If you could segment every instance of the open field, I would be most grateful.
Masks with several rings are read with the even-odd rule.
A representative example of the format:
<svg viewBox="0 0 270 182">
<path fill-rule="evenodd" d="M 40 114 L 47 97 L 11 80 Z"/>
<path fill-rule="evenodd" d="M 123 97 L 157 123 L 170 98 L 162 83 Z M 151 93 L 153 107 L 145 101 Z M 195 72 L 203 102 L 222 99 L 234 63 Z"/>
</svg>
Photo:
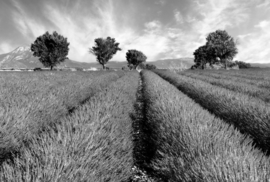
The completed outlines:
<svg viewBox="0 0 270 182">
<path fill-rule="evenodd" d="M 176 73 L 160 70 L 153 71 L 143 71 L 139 74 L 135 71 L 63 72 L 52 71 L 44 72 L 4 72 L 0 74 L 0 181 L 79 181 L 102 182 L 107 181 L 120 182 L 167 181 L 171 182 L 186 181 L 208 181 L 212 182 L 227 181 L 270 181 L 270 161 L 269 157 L 270 141 L 270 93 L 267 88 L 270 83 L 270 77 L 267 70 L 259 73 L 255 70 L 235 71 L 187 71 Z"/>
<path fill-rule="evenodd" d="M 263 155 L 261 151 L 253 148 L 250 138 L 243 135 L 225 122 L 211 114 L 186 95 L 181 92 L 175 87 L 153 73 L 149 72 L 143 72 L 143 90 L 145 106 L 145 117 L 144 124 L 152 128 L 150 136 L 148 135 L 152 145 L 150 147 L 152 155 L 148 156 L 148 162 L 153 171 L 165 181 L 258 181 L 265 181 L 270 178 L 269 167 L 269 159 Z"/>
<path fill-rule="evenodd" d="M 239 78 L 235 76 L 229 75 L 224 75 L 216 73 L 210 73 L 206 74 L 203 72 L 191 72 L 186 71 L 188 72 L 182 72 L 178 74 L 185 76 L 199 80 L 224 88 L 237 92 L 246 94 L 259 99 L 266 102 L 270 102 L 270 93 L 268 88 L 270 88 L 270 81 L 261 81 L 261 82 L 254 80 L 242 78 Z"/>
<path fill-rule="evenodd" d="M 22 143 L 26 142 L 32 138 L 37 133 L 46 129 L 46 127 L 54 124 L 57 119 L 69 113 L 78 106 L 97 92 L 119 78 L 122 73 L 117 74 L 113 73 L 106 74 L 101 72 L 97 73 L 86 74 L 81 72 L 75 74 L 71 73 L 47 72 L 41 72 L 39 73 L 13 73 L 1 74 L 0 93 L 1 108 L 0 123 L 1 127 L 0 144 L 0 159 L 6 159 L 11 154 L 20 150 Z"/>
<path fill-rule="evenodd" d="M 135 72 L 126 75 L 111 84 L 94 95 L 77 108 L 71 113 L 61 118 L 56 118 L 54 126 L 39 134 L 32 138 L 28 145 L 23 147 L 21 155 L 14 158 L 14 163 L 7 162 L 3 163 L 0 175 L 1 181 L 10 181 L 15 180 L 34 181 L 38 180 L 45 181 L 126 181 L 131 175 L 133 165 L 132 154 L 132 129 L 129 114 L 132 110 L 136 97 L 137 86 L 139 83 L 139 75 Z M 103 78 L 105 83 L 109 77 L 114 78 L 109 72 L 106 78 Z M 98 75 L 97 79 L 102 77 Z"/>
</svg>

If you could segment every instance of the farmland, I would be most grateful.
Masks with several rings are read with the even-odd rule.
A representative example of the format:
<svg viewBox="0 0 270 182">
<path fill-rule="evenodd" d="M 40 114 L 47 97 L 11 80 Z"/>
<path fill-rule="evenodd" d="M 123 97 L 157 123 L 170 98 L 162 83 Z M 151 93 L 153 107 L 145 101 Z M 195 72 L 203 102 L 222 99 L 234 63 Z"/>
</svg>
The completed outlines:
<svg viewBox="0 0 270 182">
<path fill-rule="evenodd" d="M 137 71 L 61 72 L 57 71 L 37 72 L 5 72 L 0 74 L 0 181 L 111 181 L 115 182 L 134 181 L 168 181 L 172 182 L 185 181 L 268 181 L 270 177 L 270 161 L 269 157 L 270 141 L 270 90 L 270 77 L 267 70 L 260 72 L 251 69 L 243 71 L 198 71 L 185 71 L 176 73 L 162 70 L 135 72 Z"/>
</svg>

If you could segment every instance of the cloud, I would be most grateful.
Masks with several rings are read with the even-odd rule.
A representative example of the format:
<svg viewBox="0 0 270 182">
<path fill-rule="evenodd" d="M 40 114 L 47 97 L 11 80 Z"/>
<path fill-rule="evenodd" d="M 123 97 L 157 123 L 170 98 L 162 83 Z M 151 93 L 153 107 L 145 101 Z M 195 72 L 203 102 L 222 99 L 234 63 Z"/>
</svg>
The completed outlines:
<svg viewBox="0 0 270 182">
<path fill-rule="evenodd" d="M 155 20 L 150 22 L 145 23 L 146 31 L 150 31 L 158 29 L 161 27 L 161 23 L 159 21 Z"/>
<path fill-rule="evenodd" d="M 263 29 L 268 27 L 270 23 L 269 21 L 265 20 L 261 21 L 259 24 L 255 25 L 256 28 L 260 28 Z"/>
<path fill-rule="evenodd" d="M 270 53 L 269 49 L 270 45 L 270 21 L 264 20 L 255 25 L 255 27 L 260 30 L 255 32 L 244 35 L 240 35 L 238 36 L 240 43 L 239 47 L 238 45 L 239 50 L 239 54 L 238 54 L 236 59 L 243 60 L 247 62 L 254 62 L 269 63 L 270 59 Z"/>
<path fill-rule="evenodd" d="M 166 1 L 164 0 L 159 0 L 155 2 L 155 4 L 162 5 L 162 6 L 165 5 Z"/>
<path fill-rule="evenodd" d="M 118 43 L 119 41 L 122 51 L 118 52 L 113 58 L 113 60 L 120 61 L 125 61 L 125 53 L 130 49 L 135 49 L 143 51 L 147 56 L 149 61 L 152 61 L 157 58 L 159 54 L 167 50 L 167 44 L 168 38 L 164 37 L 162 30 L 162 24 L 158 21 L 153 21 L 145 23 L 143 34 L 135 31 L 126 24 L 121 24 L 115 15 L 115 9 L 114 5 L 111 0 L 106 3 L 95 0 L 93 9 L 95 9 L 94 16 L 91 13 L 87 16 L 80 19 L 81 23 L 79 23 L 71 17 L 68 13 L 66 14 L 62 12 L 58 9 L 48 5 L 46 7 L 49 12 L 47 16 L 51 19 L 54 19 L 54 22 L 57 26 L 58 31 L 69 38 L 68 39 L 70 42 L 70 50 L 69 57 L 74 60 L 83 61 L 94 61 L 95 57 L 89 53 L 88 49 L 94 45 L 94 39 L 100 37 L 104 38 L 108 36 L 114 37 Z"/>
<path fill-rule="evenodd" d="M 181 24 L 185 22 L 184 21 L 182 15 L 180 11 L 175 10 L 174 12 L 174 16 L 177 23 Z"/>
<path fill-rule="evenodd" d="M 168 52 L 162 55 L 167 58 L 188 57 L 193 57 L 193 52 L 200 46 L 206 43 L 206 37 L 209 33 L 214 31 L 218 29 L 226 29 L 238 26 L 248 18 L 248 16 L 243 6 L 238 6 L 240 2 L 236 2 L 232 0 L 222 0 L 218 1 L 212 0 L 205 0 L 203 1 L 193 1 L 193 9 L 183 17 L 179 15 L 181 15 L 179 11 L 174 11 L 174 18 L 182 24 L 172 27 L 168 27 L 162 29 L 167 33 L 162 35 L 169 38 L 167 45 Z M 232 15 L 237 14 L 237 17 Z"/>
<path fill-rule="evenodd" d="M 203 19 L 199 21 L 194 23 L 194 25 L 193 29 L 194 29 L 198 30 L 202 37 L 205 37 L 205 35 L 218 29 L 226 29 L 230 27 L 235 27 L 239 25 L 243 22 L 248 18 L 248 14 L 245 11 L 245 7 L 240 3 L 236 1 L 232 0 L 222 0 L 218 1 L 212 0 L 210 0 L 203 4 L 198 4 L 197 9 L 202 14 L 203 18 Z"/>
<path fill-rule="evenodd" d="M 269 9 L 270 7 L 270 2 L 268 0 L 264 0 L 264 1 L 256 6 L 258 8 L 265 8 Z"/>
<path fill-rule="evenodd" d="M 15 48 L 13 47 L 12 47 L 10 43 L 6 42 L 5 43 L 1 43 L 0 46 L 0 52 L 2 52 L 6 53 Z"/>
<path fill-rule="evenodd" d="M 47 31 L 50 31 L 51 28 L 45 27 L 44 25 L 37 22 L 33 19 L 29 18 L 27 15 L 22 12 L 20 13 L 14 12 L 13 15 L 13 19 L 15 23 L 15 26 L 20 33 L 27 39 L 30 40 L 43 34 Z M 23 17 L 22 15 L 23 13 Z"/>
<path fill-rule="evenodd" d="M 239 39 L 239 54 L 238 58 L 242 60 L 258 60 L 266 61 L 268 55 L 266 47 L 270 41 L 268 32 L 270 32 L 269 13 L 264 12 L 265 16 L 259 13 L 266 9 L 269 5 L 268 1 L 256 0 L 249 2 L 245 0 L 184 0 L 180 1 L 174 0 L 163 1 L 150 0 L 144 1 L 120 0 L 116 1 L 112 0 L 84 0 L 74 1 L 68 0 L 62 1 L 46 0 L 48 1 L 36 0 L 12 0 L 0 5 L 0 10 L 7 9 L 4 14 L 10 19 L 6 20 L 1 15 L 0 20 L 3 24 L 0 28 L 3 33 L 1 36 L 0 52 L 5 52 L 10 51 L 18 46 L 32 43 L 36 37 L 41 35 L 47 31 L 51 32 L 56 31 L 66 37 L 70 43 L 70 47 L 69 58 L 74 60 L 91 62 L 95 61 L 95 57 L 89 53 L 89 49 L 94 45 L 94 39 L 101 37 L 105 38 L 109 36 L 115 38 L 120 44 L 122 51 L 118 52 L 112 59 L 116 61 L 125 61 L 125 55 L 127 50 L 132 49 L 136 49 L 145 53 L 149 61 L 166 58 L 188 57 L 192 57 L 194 50 L 206 42 L 205 38 L 209 33 L 219 29 L 227 30 L 230 35 Z M 252 52 L 259 52 L 259 55 L 254 56 Z M 3 27 L 9 27 L 4 30 Z"/>
</svg>

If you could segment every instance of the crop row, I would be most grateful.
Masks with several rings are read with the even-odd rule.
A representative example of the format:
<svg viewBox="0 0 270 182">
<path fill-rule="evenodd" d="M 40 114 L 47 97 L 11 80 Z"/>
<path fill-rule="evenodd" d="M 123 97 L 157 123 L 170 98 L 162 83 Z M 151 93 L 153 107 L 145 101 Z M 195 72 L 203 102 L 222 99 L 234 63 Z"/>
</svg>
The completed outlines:
<svg viewBox="0 0 270 182">
<path fill-rule="evenodd" d="M 199 105 L 172 85 L 153 73 L 148 71 L 142 71 L 143 86 L 142 90 L 144 105 L 144 118 L 139 121 L 144 127 L 138 132 L 141 137 L 149 136 L 144 140 L 139 141 L 141 145 L 146 147 L 141 149 L 143 154 L 142 158 L 146 164 L 141 165 L 153 169 L 152 173 L 163 179 L 160 181 L 209 181 L 213 182 L 228 181 L 267 181 L 270 176 L 269 168 L 270 160 L 259 150 L 253 148 L 251 139 L 243 135 L 232 126 L 217 118 Z M 152 130 L 144 130 L 145 127 Z"/>
<path fill-rule="evenodd" d="M 24 146 L 21 155 L 14 158 L 14 163 L 4 162 L 0 171 L 0 181 L 94 181 L 99 182 L 109 181 L 116 182 L 129 180 L 132 174 L 133 161 L 132 150 L 133 152 L 132 135 L 132 122 L 129 116 L 133 112 L 133 106 L 136 99 L 136 93 L 139 81 L 139 74 L 136 72 L 131 72 L 116 81 L 109 86 L 92 97 L 82 105 L 75 109 L 71 114 L 61 118 L 57 121 L 54 128 L 43 132 L 33 139 L 28 146 Z"/>
<path fill-rule="evenodd" d="M 241 83 L 251 84 L 252 85 L 256 85 L 256 86 L 261 88 L 265 88 L 269 89 L 270 87 L 270 80 L 260 79 L 256 80 L 248 78 L 239 77 L 235 75 L 231 74 L 231 72 L 226 72 L 220 71 L 222 72 L 214 71 L 206 71 L 208 72 L 202 71 L 197 71 L 195 72 L 201 75 L 210 76 L 219 79 L 224 79 L 233 81 Z"/>
<path fill-rule="evenodd" d="M 96 79 L 93 75 L 89 77 L 85 76 L 84 78 L 79 76 L 73 75 L 74 77 L 66 75 L 66 78 L 60 77 L 61 79 L 56 78 L 53 82 L 51 77 L 47 82 L 39 82 L 33 78 L 33 82 L 31 82 L 31 78 L 25 81 L 10 82 L 11 86 L 2 89 L 3 91 L 1 95 L 1 108 L 0 123 L 1 127 L 0 134 L 0 161 L 10 158 L 12 153 L 20 151 L 21 145 L 29 140 L 39 132 L 43 130 L 50 125 L 54 124 L 56 120 L 70 113 L 73 109 L 77 107 L 96 93 L 100 91 L 114 81 L 118 79 L 120 75 L 113 73 L 109 73 L 107 74 L 102 73 L 98 77 L 96 73 Z"/>
<path fill-rule="evenodd" d="M 195 72 L 193 71 L 188 71 L 187 73 L 191 73 L 192 72 L 197 74 L 200 75 L 212 77 L 218 79 L 228 80 L 233 81 L 239 83 L 243 83 L 256 86 L 262 88 L 270 88 L 270 80 L 255 80 L 247 78 L 239 77 L 232 75 L 230 75 L 230 72 L 229 72 L 225 74 L 224 72 L 210 71 L 206 71 L 208 72 L 196 70 Z M 180 74 L 184 73 L 184 75 L 187 72 L 179 72 Z"/>
<path fill-rule="evenodd" d="M 160 71 L 156 71 L 156 73 L 177 87 L 181 91 L 186 94 L 193 99 L 203 107 L 213 113 L 217 116 L 232 124 L 237 128 L 243 133 L 248 134 L 253 138 L 255 143 L 259 146 L 265 151 L 268 151 L 270 148 L 270 109 L 268 105 L 264 102 L 252 97 L 226 89 L 215 86 L 209 83 L 198 80 L 181 75 L 178 75 L 170 72 Z"/>
<path fill-rule="evenodd" d="M 246 70 L 229 70 L 231 71 L 225 70 L 211 70 L 211 72 L 216 72 L 223 75 L 228 75 L 237 77 L 252 80 L 263 81 L 270 81 L 269 72 L 268 70 L 264 70 L 264 69 L 259 70 L 255 69 L 256 70 L 250 69 Z"/>
<path fill-rule="evenodd" d="M 262 88 L 258 88 L 257 86 L 244 83 L 240 81 L 237 82 L 233 80 L 230 78 L 223 78 L 221 79 L 215 78 L 209 75 L 206 76 L 201 74 L 197 74 L 193 72 L 182 72 L 181 75 L 200 80 L 210 83 L 213 85 L 219 86 L 227 89 L 242 93 L 258 98 L 266 102 L 269 102 L 270 100 L 270 94 L 269 90 Z"/>
</svg>

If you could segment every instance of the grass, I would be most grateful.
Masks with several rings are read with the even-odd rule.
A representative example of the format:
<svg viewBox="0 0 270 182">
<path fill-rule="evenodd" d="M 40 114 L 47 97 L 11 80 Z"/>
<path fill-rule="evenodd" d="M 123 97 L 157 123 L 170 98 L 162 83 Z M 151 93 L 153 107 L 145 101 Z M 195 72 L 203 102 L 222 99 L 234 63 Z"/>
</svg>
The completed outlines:
<svg viewBox="0 0 270 182">
<path fill-rule="evenodd" d="M 142 90 L 144 101 L 144 120 L 139 120 L 142 124 L 152 129 L 151 133 L 147 133 L 144 129 L 140 130 L 142 137 L 148 136 L 148 141 L 152 144 L 140 150 L 151 150 L 147 152 L 154 154 L 151 156 L 142 156 L 142 159 L 146 159 L 144 165 L 152 168 L 152 176 L 154 174 L 163 179 L 160 181 L 209 181 L 213 182 L 228 181 L 267 181 L 269 178 L 269 158 L 263 155 L 261 151 L 253 148 L 251 139 L 242 134 L 231 126 L 208 112 L 186 95 L 181 92 L 175 87 L 151 72 L 143 70 L 142 74 L 143 86 Z"/>
<path fill-rule="evenodd" d="M 27 146 L 23 146 L 21 155 L 14 158 L 14 163 L 7 161 L 2 164 L 0 172 L 0 181 L 98 181 L 96 182 L 113 181 L 118 182 L 131 180 L 132 174 L 133 160 L 132 153 L 133 149 L 132 136 L 132 122 L 129 116 L 134 110 L 133 106 L 136 99 L 136 93 L 139 82 L 139 76 L 137 72 L 132 72 L 122 77 L 105 89 L 102 90 L 83 104 L 74 110 L 70 115 L 60 118 L 56 123 L 55 127 L 47 130 L 39 134 L 30 141 Z"/>
</svg>

